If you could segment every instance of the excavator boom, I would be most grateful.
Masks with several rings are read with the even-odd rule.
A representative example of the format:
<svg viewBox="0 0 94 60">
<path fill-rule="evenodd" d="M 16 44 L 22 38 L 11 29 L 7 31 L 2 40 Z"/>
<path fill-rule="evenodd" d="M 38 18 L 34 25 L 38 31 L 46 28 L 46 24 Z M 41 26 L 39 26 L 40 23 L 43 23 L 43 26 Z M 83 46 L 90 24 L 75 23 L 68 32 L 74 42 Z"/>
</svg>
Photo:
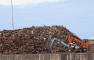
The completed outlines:
<svg viewBox="0 0 94 60">
<path fill-rule="evenodd" d="M 53 38 L 51 44 L 49 48 L 51 49 L 55 41 L 57 41 L 64 45 L 65 47 L 69 47 L 69 45 L 64 42 L 63 41 L 56 38 Z"/>
</svg>

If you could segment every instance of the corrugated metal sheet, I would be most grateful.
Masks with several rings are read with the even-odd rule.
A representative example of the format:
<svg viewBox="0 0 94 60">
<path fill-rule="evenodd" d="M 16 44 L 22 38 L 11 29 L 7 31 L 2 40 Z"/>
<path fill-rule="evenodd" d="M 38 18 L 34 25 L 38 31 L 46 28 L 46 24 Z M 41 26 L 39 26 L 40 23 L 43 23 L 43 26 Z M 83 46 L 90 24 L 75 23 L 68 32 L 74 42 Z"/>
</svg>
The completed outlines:
<svg viewBox="0 0 94 60">
<path fill-rule="evenodd" d="M 65 53 L 63 54 L 29 54 L 15 55 L 0 55 L 0 60 L 94 60 L 94 53 Z"/>
</svg>

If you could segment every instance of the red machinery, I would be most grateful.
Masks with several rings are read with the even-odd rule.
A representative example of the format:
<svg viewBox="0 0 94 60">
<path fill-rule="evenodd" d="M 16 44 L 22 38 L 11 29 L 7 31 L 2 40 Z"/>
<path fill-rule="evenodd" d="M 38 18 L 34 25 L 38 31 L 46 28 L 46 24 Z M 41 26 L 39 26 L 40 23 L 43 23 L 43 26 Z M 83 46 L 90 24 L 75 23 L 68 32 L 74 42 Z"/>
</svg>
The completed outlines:
<svg viewBox="0 0 94 60">
<path fill-rule="evenodd" d="M 79 48 L 86 49 L 87 49 L 89 45 L 88 40 L 82 40 L 72 36 L 69 36 L 68 39 L 70 45 L 72 46 L 74 41 L 76 43 L 77 43 L 81 45 Z"/>
</svg>

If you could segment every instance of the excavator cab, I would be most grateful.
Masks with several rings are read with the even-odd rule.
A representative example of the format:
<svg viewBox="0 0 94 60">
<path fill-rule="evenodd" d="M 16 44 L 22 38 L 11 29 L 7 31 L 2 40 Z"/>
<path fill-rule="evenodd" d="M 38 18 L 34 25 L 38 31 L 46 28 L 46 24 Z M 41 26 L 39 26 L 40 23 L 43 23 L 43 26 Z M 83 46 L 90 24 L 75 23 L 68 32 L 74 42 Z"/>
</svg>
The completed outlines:
<svg viewBox="0 0 94 60">
<path fill-rule="evenodd" d="M 86 43 L 88 42 L 88 39 L 83 39 L 83 42 Z"/>
<path fill-rule="evenodd" d="M 88 44 L 88 39 L 83 39 L 84 46 L 83 44 L 84 49 L 83 47 L 82 50 L 83 48 L 83 52 L 87 52 L 88 50 L 89 42 Z"/>
</svg>

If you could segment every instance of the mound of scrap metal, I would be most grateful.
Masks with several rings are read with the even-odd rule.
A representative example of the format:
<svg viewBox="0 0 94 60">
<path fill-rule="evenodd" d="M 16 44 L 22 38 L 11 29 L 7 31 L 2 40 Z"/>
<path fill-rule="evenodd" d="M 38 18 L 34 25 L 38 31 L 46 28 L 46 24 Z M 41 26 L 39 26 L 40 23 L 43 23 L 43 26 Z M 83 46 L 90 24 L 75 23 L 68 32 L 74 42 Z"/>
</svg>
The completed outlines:
<svg viewBox="0 0 94 60">
<path fill-rule="evenodd" d="M 64 46 L 60 43 L 58 42 L 54 43 L 54 44 L 51 51 L 50 52 L 49 47 L 51 43 L 52 38 L 56 37 L 57 38 L 62 40 L 66 43 L 68 43 L 67 38 L 69 35 L 74 36 L 74 34 L 73 34 L 68 30 L 64 27 L 62 26 L 38 26 L 40 27 L 36 26 L 32 26 L 31 28 L 27 28 L 15 30 L 8 30 L 0 31 L 0 54 L 31 54 L 29 53 L 33 54 L 46 53 L 53 53 L 51 52 L 55 53 L 61 51 L 61 52 L 65 52 L 66 50 Z"/>
</svg>

